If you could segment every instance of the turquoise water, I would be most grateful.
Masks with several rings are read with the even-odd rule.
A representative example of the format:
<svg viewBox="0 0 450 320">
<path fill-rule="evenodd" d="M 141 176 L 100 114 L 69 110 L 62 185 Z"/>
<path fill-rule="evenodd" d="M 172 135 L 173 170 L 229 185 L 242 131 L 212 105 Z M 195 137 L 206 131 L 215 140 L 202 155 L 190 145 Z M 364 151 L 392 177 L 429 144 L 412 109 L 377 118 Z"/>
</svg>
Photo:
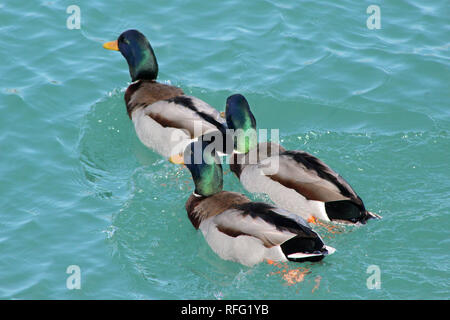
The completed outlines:
<svg viewBox="0 0 450 320">
<path fill-rule="evenodd" d="M 0 120 L 0 299 L 319 299 L 449 299 L 450 128 L 449 9 L 447 1 L 350 1 L 170 1 L 153 1 L 110 1 L 106 4 L 90 1 L 17 1 L 0 4 L 0 106 L 2 113 Z M 102 49 L 102 42 L 115 39 L 124 29 L 138 28 L 151 40 L 160 65 L 159 81 L 176 85 L 221 110 L 228 95 L 239 92 L 247 96 L 260 128 L 279 128 L 284 147 L 305 150 L 318 156 L 347 179 L 365 201 L 367 208 L 385 217 L 380 221 L 370 221 L 366 226 L 332 230 L 318 229 L 328 244 L 338 251 L 319 263 L 286 264 L 283 270 L 302 268 L 303 274 L 290 284 L 279 266 L 264 263 L 251 268 L 219 259 L 187 219 L 184 204 L 192 189 L 189 172 L 168 162 L 139 143 L 125 110 L 123 94 L 129 82 L 128 66 L 120 54 Z M 381 7 L 381 30 L 368 30 L 366 8 L 372 3 Z M 67 266 L 78 265 L 81 271 L 81 290 L 69 290 L 66 286 Z M 66 8 L 73 3 L 81 8 L 81 29 L 68 30 Z M 381 288 L 370 290 L 366 284 L 368 266 L 377 265 L 381 273 Z M 225 189 L 245 192 L 236 178 L 228 173 L 225 177 Z M 262 195 L 250 195 L 253 200 L 265 200 Z"/>
</svg>

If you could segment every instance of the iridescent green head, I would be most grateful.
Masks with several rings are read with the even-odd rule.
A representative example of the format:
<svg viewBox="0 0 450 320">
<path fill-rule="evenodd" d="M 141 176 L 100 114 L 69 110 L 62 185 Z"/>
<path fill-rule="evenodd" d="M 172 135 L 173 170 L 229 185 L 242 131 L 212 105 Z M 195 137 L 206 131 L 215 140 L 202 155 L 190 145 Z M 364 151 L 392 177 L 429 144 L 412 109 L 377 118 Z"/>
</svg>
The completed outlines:
<svg viewBox="0 0 450 320">
<path fill-rule="evenodd" d="M 229 129 L 233 129 L 235 133 L 234 147 L 235 151 L 242 153 L 247 153 L 257 145 L 256 122 L 255 118 L 251 111 L 248 103 L 245 97 L 240 94 L 235 94 L 227 98 L 225 115 L 227 123 Z"/>
<path fill-rule="evenodd" d="M 223 185 L 223 175 L 222 168 L 219 157 L 216 154 L 212 145 L 209 141 L 198 140 L 188 145 L 184 153 L 184 163 L 191 173 L 195 184 L 195 193 L 204 196 L 210 196 L 219 192 L 222 191 Z"/>
<path fill-rule="evenodd" d="M 117 40 L 106 43 L 102 46 L 106 49 L 120 51 L 125 58 L 127 60 L 132 81 L 141 80 L 156 80 L 158 73 L 158 64 L 153 50 L 147 38 L 140 32 L 136 30 L 127 30 L 121 34 Z"/>
</svg>

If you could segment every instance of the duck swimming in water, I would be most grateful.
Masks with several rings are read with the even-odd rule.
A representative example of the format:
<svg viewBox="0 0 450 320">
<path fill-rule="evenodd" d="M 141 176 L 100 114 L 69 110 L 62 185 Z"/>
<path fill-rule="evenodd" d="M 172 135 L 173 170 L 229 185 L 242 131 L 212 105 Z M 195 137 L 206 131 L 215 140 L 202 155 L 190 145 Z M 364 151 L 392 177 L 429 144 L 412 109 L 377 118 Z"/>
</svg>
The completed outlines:
<svg viewBox="0 0 450 320">
<path fill-rule="evenodd" d="M 319 235 L 311 229 L 307 222 L 300 217 L 287 211 L 263 202 L 253 202 L 243 194 L 222 190 L 223 184 L 223 178 L 222 167 L 218 157 L 212 148 L 209 148 L 210 142 L 199 140 L 188 145 L 183 156 L 183 162 L 190 171 L 195 185 L 195 190 L 186 203 L 186 210 L 189 218 L 195 229 L 200 229 L 211 249 L 223 259 L 237 262 L 249 266 L 259 263 L 266 259 L 277 261 L 319 261 L 329 254 L 333 253 L 335 249 L 325 245 Z M 173 162 L 181 164 L 177 156 Z"/>
<path fill-rule="evenodd" d="M 195 97 L 184 94 L 183 90 L 177 87 L 157 82 L 158 70 L 158 65 L 154 51 L 146 37 L 140 32 L 136 30 L 127 30 L 120 35 L 117 40 L 105 43 L 103 47 L 110 50 L 120 51 L 127 61 L 132 82 L 125 92 L 125 102 L 128 115 L 134 124 L 136 133 L 142 143 L 165 157 L 169 157 L 173 155 L 182 153 L 187 145 L 197 137 L 206 133 L 217 131 L 225 135 L 226 126 L 225 119 L 221 117 L 219 112 L 205 102 Z"/>
<path fill-rule="evenodd" d="M 369 218 L 382 218 L 366 210 L 364 203 L 347 181 L 318 158 L 304 151 L 297 150 L 291 151 L 273 143 L 262 143 L 258 144 L 256 134 L 256 121 L 244 96 L 236 94 L 227 98 L 225 115 L 229 129 L 239 130 L 240 134 L 235 134 L 234 151 L 230 168 L 249 192 L 262 193 L 267 194 L 275 204 L 304 218 L 313 223 L 318 219 L 328 222 L 330 221 L 354 224 L 365 223 Z M 256 152 L 255 161 L 250 161 L 250 151 Z M 275 172 L 272 168 L 277 168 Z"/>
</svg>

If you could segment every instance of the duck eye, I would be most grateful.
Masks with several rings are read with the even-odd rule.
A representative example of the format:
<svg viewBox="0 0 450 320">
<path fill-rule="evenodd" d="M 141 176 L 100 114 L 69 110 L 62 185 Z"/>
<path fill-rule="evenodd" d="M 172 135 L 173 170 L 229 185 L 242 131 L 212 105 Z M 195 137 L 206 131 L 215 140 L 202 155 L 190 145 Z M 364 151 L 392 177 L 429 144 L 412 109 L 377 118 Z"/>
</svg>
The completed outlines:
<svg viewBox="0 0 450 320">
<path fill-rule="evenodd" d="M 124 43 L 128 45 L 130 44 L 130 42 L 124 35 L 120 35 L 122 36 L 119 36 L 118 41 L 120 43 Z"/>
</svg>

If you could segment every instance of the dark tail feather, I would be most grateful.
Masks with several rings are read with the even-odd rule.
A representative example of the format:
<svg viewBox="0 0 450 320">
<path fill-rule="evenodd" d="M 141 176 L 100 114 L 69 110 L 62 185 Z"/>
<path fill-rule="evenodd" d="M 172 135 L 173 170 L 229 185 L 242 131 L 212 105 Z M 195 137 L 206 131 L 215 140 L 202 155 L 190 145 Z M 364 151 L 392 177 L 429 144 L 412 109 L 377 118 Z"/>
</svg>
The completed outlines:
<svg viewBox="0 0 450 320">
<path fill-rule="evenodd" d="M 306 261 L 310 261 L 314 262 L 322 260 L 328 252 L 322 240 L 318 236 L 314 237 L 307 238 L 299 236 L 295 236 L 282 244 L 280 246 L 287 259 L 291 261 L 302 262 Z M 290 254 L 301 253 L 305 255 L 298 258 L 289 258 Z"/>
<path fill-rule="evenodd" d="M 340 200 L 338 201 L 326 202 L 325 205 L 326 212 L 330 220 L 337 220 L 348 221 L 352 223 L 360 223 L 364 224 L 370 219 L 374 218 L 381 219 L 381 216 L 374 213 L 367 211 L 363 206 L 362 208 L 350 200 Z"/>
<path fill-rule="evenodd" d="M 364 223 L 366 219 L 367 221 L 366 215 L 362 209 L 351 200 L 340 200 L 338 201 L 325 202 L 325 206 L 326 212 L 330 220 L 335 220 L 348 221 L 354 223 L 360 222 Z"/>
</svg>

